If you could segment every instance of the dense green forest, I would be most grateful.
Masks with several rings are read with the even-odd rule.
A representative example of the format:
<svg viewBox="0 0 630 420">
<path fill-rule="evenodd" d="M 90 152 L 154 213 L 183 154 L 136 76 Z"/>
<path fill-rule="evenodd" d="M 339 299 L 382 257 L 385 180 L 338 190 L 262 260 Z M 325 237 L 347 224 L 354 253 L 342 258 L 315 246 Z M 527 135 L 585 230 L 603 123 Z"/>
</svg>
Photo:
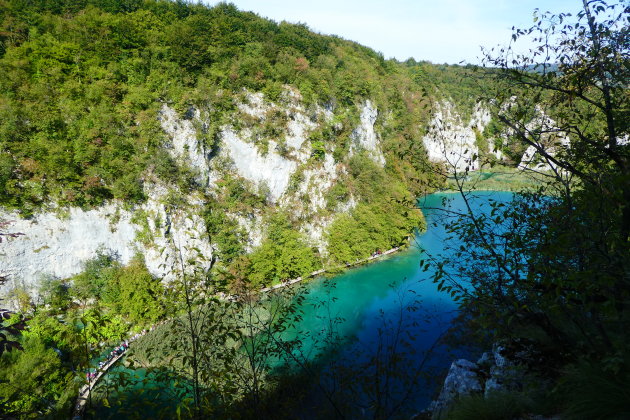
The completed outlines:
<svg viewBox="0 0 630 420">
<path fill-rule="evenodd" d="M 144 200 L 142 184 L 150 175 L 190 188 L 191 180 L 160 147 L 164 138 L 155 116 L 162 103 L 173 104 L 180 112 L 194 106 L 212 110 L 212 124 L 203 140 L 210 145 L 217 140 L 217 132 L 245 90 L 264 93 L 269 101 L 279 100 L 285 84 L 296 87 L 307 104 L 329 104 L 344 108 L 370 98 L 377 100 L 379 108 L 393 112 L 387 124 L 385 143 L 391 158 L 391 168 L 417 193 L 426 171 L 420 169 L 423 160 L 420 146 L 414 141 L 429 113 L 421 107 L 429 99 L 420 95 L 420 87 L 431 88 L 430 77 L 411 79 L 405 68 L 358 44 L 310 32 L 305 26 L 273 22 L 224 4 L 211 8 L 182 2 L 160 1 L 113 2 L 105 1 L 72 1 L 64 2 L 4 1 L 0 9 L 2 25 L 0 64 L 4 76 L 0 82 L 1 112 L 0 144 L 2 148 L 0 204 L 29 212 L 53 200 L 60 205 L 93 206 L 113 198 L 132 203 Z M 324 133 L 320 140 L 329 149 L 347 147 L 347 133 Z"/>
<path fill-rule="evenodd" d="M 531 29 L 514 33 L 515 38 L 550 33 L 561 34 L 548 57 L 540 55 L 544 48 L 523 56 L 487 55 L 486 69 L 384 59 L 381 54 L 350 41 L 311 32 L 305 25 L 272 22 L 225 3 L 212 7 L 181 1 L 153 0 L 0 0 L 0 204 L 27 217 L 41 210 L 71 206 L 93 208 L 114 200 L 132 209 L 147 200 L 145 186 L 154 182 L 171 186 L 170 206 L 184 205 L 188 192 L 202 196 L 201 215 L 218 252 L 211 271 L 203 270 L 200 260 L 178 258 L 177 279 L 167 284 L 150 274 L 140 254 L 126 266 L 105 250 L 84 265 L 83 272 L 69 279 L 43 279 L 36 301 L 23 291 L 16 291 L 21 313 L 2 312 L 0 343 L 0 414 L 21 418 L 68 418 L 91 360 L 132 333 L 165 321 L 139 343 L 130 360 L 173 383 L 172 407 L 162 415 L 196 418 L 291 418 L 315 380 L 315 367 L 300 356 L 301 338 L 282 335 L 301 319 L 301 289 L 264 297 L 259 288 L 323 268 L 340 267 L 402 243 L 425 222 L 415 205 L 416 197 L 445 185 L 439 168 L 429 162 L 421 140 L 435 103 L 449 97 L 465 119 L 479 99 L 492 107 L 492 122 L 479 139 L 507 132 L 505 151 L 513 161 L 529 145 L 554 164 L 537 190 L 522 192 L 512 204 L 495 203 L 490 218 L 463 217 L 450 225 L 455 257 L 435 262 L 435 285 L 461 303 L 453 338 L 483 349 L 500 342 L 521 373 L 521 385 L 494 398 L 472 395 L 456 403 L 446 418 L 512 418 L 542 415 L 572 418 L 624 418 L 630 413 L 628 336 L 630 208 L 628 68 L 628 8 L 597 1 L 576 17 L 543 15 Z M 298 92 L 306 109 L 334 108 L 335 121 L 320 124 L 308 137 L 313 151 L 308 164 L 318 166 L 327 152 L 345 169 L 345 175 L 328 193 L 320 217 L 333 216 L 336 202 L 355 196 L 356 208 L 337 217 L 326 232 L 329 255 L 321 255 L 295 227 L 301 222 L 238 177 L 225 175 L 210 194 L 190 169 L 165 152 L 166 137 L 157 117 L 162 105 L 169 105 L 183 117 L 193 108 L 208 113 L 210 122 L 199 139 L 210 149 L 217 146 L 223 126 L 248 125 L 237 110 L 251 92 L 262 92 L 267 101 L 282 104 L 288 87 Z M 380 111 L 376 122 L 386 160 L 382 168 L 364 153 L 350 153 L 352 131 L 359 119 L 358 107 L 370 99 Z M 243 229 L 228 215 L 261 213 L 266 227 L 260 246 L 246 252 Z M 572 144 L 552 156 L 541 146 L 558 132 L 569 134 Z M 333 398 L 322 398 L 327 417 L 359 417 Z M 260 148 L 280 132 L 273 118 L 260 129 Z M 108 407 L 114 396 L 107 388 L 94 391 L 94 406 Z M 554 128 L 530 125 L 540 108 L 558 124 Z M 373 418 L 396 418 L 410 413 L 380 411 L 379 405 L 368 410 Z M 331 315 L 323 345 L 337 342 Z M 120 397 L 115 403 L 128 406 L 132 418 L 136 401 Z M 458 280 L 448 276 L 452 266 L 462 275 Z M 464 194 L 466 177 L 454 181 Z M 130 380 L 121 374 L 116 380 L 121 387 Z M 151 396 L 149 405 L 159 411 L 161 406 Z M 282 360 L 293 370 L 277 368 Z M 357 376 L 368 388 L 371 379 Z"/>
</svg>

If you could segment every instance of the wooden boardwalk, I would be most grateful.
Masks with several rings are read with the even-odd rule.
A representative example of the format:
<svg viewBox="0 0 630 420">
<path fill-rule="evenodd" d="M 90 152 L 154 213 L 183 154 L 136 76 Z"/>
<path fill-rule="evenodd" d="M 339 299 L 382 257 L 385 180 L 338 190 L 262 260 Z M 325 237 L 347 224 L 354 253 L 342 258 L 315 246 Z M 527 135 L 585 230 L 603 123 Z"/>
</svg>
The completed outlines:
<svg viewBox="0 0 630 420">
<path fill-rule="evenodd" d="M 73 416 L 73 419 L 81 419 L 90 396 L 91 391 L 96 385 L 102 376 L 106 373 L 108 369 L 116 363 L 124 354 L 123 353 L 109 360 L 107 363 L 97 370 L 97 375 L 93 378 L 89 380 L 87 384 L 80 388 Z"/>
<path fill-rule="evenodd" d="M 73 420 L 82 418 L 87 404 L 90 398 L 91 392 L 96 386 L 101 377 L 107 373 L 108 369 L 115 365 L 118 360 L 124 356 L 127 351 L 125 351 L 108 360 L 102 367 L 98 368 L 96 376 L 80 388 L 72 418 Z M 134 340 L 146 334 L 149 330 L 143 330 L 143 332 L 137 335 L 133 340 L 129 340 L 129 347 Z"/>
<path fill-rule="evenodd" d="M 372 256 L 362 260 L 358 260 L 351 264 L 347 264 L 346 266 L 337 267 L 337 269 L 348 268 L 360 264 L 371 261 L 396 252 L 401 249 L 399 247 L 395 247 L 380 254 Z M 303 280 L 303 277 L 298 277 L 298 278 L 285 281 L 275 285 L 261 289 L 261 292 L 267 292 L 286 287 L 299 282 Z M 312 278 L 316 276 L 324 273 L 332 269 L 320 269 L 309 274 L 304 278 Z"/>
</svg>

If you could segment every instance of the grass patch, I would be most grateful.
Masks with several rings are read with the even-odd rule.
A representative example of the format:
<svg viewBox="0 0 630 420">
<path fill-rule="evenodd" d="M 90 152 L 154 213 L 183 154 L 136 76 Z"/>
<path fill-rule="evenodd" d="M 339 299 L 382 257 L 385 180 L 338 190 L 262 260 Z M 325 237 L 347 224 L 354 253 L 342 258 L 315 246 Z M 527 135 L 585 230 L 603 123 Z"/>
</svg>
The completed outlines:
<svg viewBox="0 0 630 420">
<path fill-rule="evenodd" d="M 459 176 L 459 179 L 464 181 L 464 190 L 489 190 L 512 191 L 520 191 L 526 189 L 534 189 L 542 185 L 544 181 L 544 176 L 533 172 L 516 168 L 498 166 L 486 171 L 479 171 L 471 172 L 465 177 Z M 450 175 L 447 181 L 447 190 L 458 190 L 456 179 Z"/>
</svg>

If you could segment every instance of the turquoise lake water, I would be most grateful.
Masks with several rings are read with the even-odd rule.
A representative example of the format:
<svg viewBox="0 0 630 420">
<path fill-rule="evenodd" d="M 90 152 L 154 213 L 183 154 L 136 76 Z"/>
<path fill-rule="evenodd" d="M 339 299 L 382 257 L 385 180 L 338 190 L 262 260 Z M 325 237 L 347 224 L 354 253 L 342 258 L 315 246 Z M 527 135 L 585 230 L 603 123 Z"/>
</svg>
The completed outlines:
<svg viewBox="0 0 630 420">
<path fill-rule="evenodd" d="M 423 272 L 420 267 L 420 261 L 428 254 L 434 257 L 447 253 L 444 247 L 448 214 L 444 209 L 459 212 L 465 209 L 463 199 L 456 193 L 435 193 L 418 200 L 427 220 L 428 228 L 426 232 L 416 235 L 411 247 L 398 253 L 385 257 L 377 262 L 350 270 L 329 280 L 316 279 L 307 286 L 309 292 L 305 301 L 303 319 L 296 328 L 303 337 L 305 355 L 312 358 L 316 354 L 325 355 L 341 342 L 334 357 L 356 365 L 358 369 L 364 369 L 368 375 L 376 362 L 374 356 L 380 350 L 381 357 L 387 356 L 386 351 L 388 345 L 397 345 L 396 349 L 408 357 L 393 368 L 405 369 L 408 377 L 400 381 L 415 379 L 416 383 L 409 405 L 418 410 L 424 409 L 435 391 L 435 384 L 422 378 L 411 377 L 417 368 L 422 368 L 434 375 L 447 369 L 456 353 L 448 353 L 443 345 L 434 346 L 438 337 L 446 331 L 452 318 L 456 315 L 456 305 L 447 295 L 437 292 L 435 284 L 431 282 L 431 270 Z M 474 211 L 489 212 L 488 200 L 509 201 L 513 193 L 491 191 L 487 192 L 475 192 L 472 200 Z M 322 344 L 331 331 L 330 320 L 336 320 L 332 329 L 336 334 L 327 345 Z M 344 337 L 347 341 L 341 341 L 335 337 Z M 405 347 L 403 343 L 409 343 L 411 347 Z"/>
<path fill-rule="evenodd" d="M 342 348 L 340 357 L 368 376 L 373 375 L 370 369 L 375 369 L 375 355 L 379 354 L 383 366 L 388 362 L 387 346 L 396 345 L 396 350 L 402 353 L 404 358 L 386 374 L 391 376 L 406 375 L 399 384 L 400 388 L 409 389 L 412 380 L 417 380 L 409 406 L 419 411 L 427 406 L 436 389 L 435 382 L 415 377 L 415 370 L 424 369 L 433 380 L 448 367 L 454 358 L 467 355 L 456 349 L 449 351 L 444 345 L 436 345 L 436 341 L 448 328 L 452 319 L 456 314 L 457 306 L 448 295 L 437 291 L 436 285 L 431 281 L 432 270 L 422 271 L 420 261 L 429 255 L 435 258 L 449 253 L 443 243 L 447 235 L 446 225 L 454 212 L 465 212 L 464 200 L 458 193 L 437 193 L 421 198 L 419 202 L 427 221 L 428 229 L 423 233 L 416 235 L 411 247 L 401 252 L 385 257 L 380 261 L 351 270 L 334 278 L 328 282 L 320 280 L 312 283 L 306 302 L 311 308 L 306 310 L 299 328 L 313 336 L 325 337 L 330 330 L 326 321 L 332 318 L 340 320 L 336 327 L 336 333 L 341 337 L 355 338 Z M 508 192 L 487 191 L 471 193 L 470 198 L 474 212 L 489 212 L 489 201 L 509 201 L 513 195 Z M 396 394 L 395 384 L 393 389 L 380 391 Z M 310 350 L 308 338 L 305 343 L 306 351 Z M 403 343 L 409 343 L 412 348 L 406 349 Z M 367 400 L 377 397 L 367 395 Z M 402 333 L 394 337 L 400 328 Z"/>
</svg>

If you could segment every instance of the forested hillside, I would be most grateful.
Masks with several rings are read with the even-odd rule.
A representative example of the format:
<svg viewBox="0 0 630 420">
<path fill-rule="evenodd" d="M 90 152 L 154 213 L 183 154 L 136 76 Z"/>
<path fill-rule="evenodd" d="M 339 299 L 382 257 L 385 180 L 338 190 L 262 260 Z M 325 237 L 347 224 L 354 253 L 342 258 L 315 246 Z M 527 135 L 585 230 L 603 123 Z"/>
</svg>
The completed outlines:
<svg viewBox="0 0 630 420">
<path fill-rule="evenodd" d="M 178 168 L 161 147 L 165 137 L 155 118 L 162 104 L 170 104 L 183 113 L 193 106 L 202 107 L 212 114 L 203 141 L 210 148 L 216 143 L 219 128 L 230 121 L 231 113 L 244 90 L 263 93 L 268 101 L 278 101 L 287 84 L 298 90 L 306 107 L 318 104 L 343 109 L 371 97 L 383 112 L 379 123 L 388 126 L 383 139 L 391 161 L 390 166 L 417 193 L 419 180 L 426 177 L 419 168 L 423 158 L 415 141 L 427 114 L 420 107 L 426 100 L 404 69 L 371 50 L 350 42 L 313 33 L 304 26 L 268 21 L 225 4 L 212 8 L 180 2 L 158 1 L 113 2 L 88 1 L 56 2 L 2 1 L 2 86 L 2 204 L 29 212 L 52 200 L 61 205 L 95 206 L 111 198 L 135 202 L 144 200 L 142 184 L 150 174 L 188 188 L 191 181 L 182 168 Z M 312 140 L 317 148 L 331 151 L 348 147 L 348 132 L 333 133 L 326 127 Z M 396 157 L 405 154 L 405 160 Z"/>
<path fill-rule="evenodd" d="M 195 197 L 194 220 L 208 252 L 219 258 L 224 269 L 238 257 L 238 264 L 257 265 L 258 254 L 243 256 L 268 236 L 265 227 L 277 211 L 306 236 L 295 239 L 307 261 L 299 269 L 260 267 L 266 273 L 264 283 L 312 271 L 322 265 L 351 262 L 399 244 L 421 222 L 418 212 L 405 210 L 419 194 L 429 191 L 442 181 L 428 161 L 421 140 L 431 113 L 431 103 L 443 98 L 432 77 L 414 77 L 409 68 L 353 42 L 310 32 L 306 26 L 272 22 L 224 3 L 212 8 L 185 2 L 155 1 L 115 2 L 105 1 L 59 2 L 2 1 L 2 35 L 0 97 L 0 204 L 24 217 L 52 210 L 61 217 L 56 226 L 77 207 L 86 211 L 113 203 L 117 210 L 107 212 L 113 230 L 137 230 L 135 241 L 148 249 L 172 218 L 169 210 Z M 127 248 L 115 247 L 123 238 L 93 238 L 129 258 Z M 272 174 L 259 175 L 246 167 L 278 165 Z M 32 286 L 31 275 L 18 267 L 10 270 Z M 351 232 L 366 240 L 352 243 L 344 232 Z M 164 273 L 156 267 L 165 263 L 156 256 L 151 273 Z M 76 268 L 54 273 L 63 276 L 76 272 Z M 339 211 L 351 215 L 335 222 Z M 48 247 L 43 238 L 34 249 Z"/>
<path fill-rule="evenodd" d="M 111 343 L 154 322 L 207 306 L 199 301 L 218 292 L 239 293 L 304 275 L 323 267 L 338 269 L 386 249 L 407 244 L 410 233 L 424 224 L 414 199 L 443 183 L 438 166 L 429 162 L 422 142 L 434 103 L 447 98 L 432 77 L 414 77 L 410 68 L 353 42 L 314 33 L 303 25 L 273 22 L 223 3 L 215 7 L 178 1 L 42 1 L 0 0 L 0 203 L 8 232 L 24 231 L 25 235 L 9 243 L 3 274 L 10 282 L 10 304 L 33 317 L 21 340 L 24 352 L 5 353 L 2 358 L 3 381 L 13 385 L 0 391 L 3 411 L 21 416 L 67 413 L 77 390 L 71 372 L 86 368 L 105 341 Z M 175 352 L 188 376 L 187 349 Z M 237 332 L 217 335 L 223 350 Z M 275 381 L 262 382 L 260 392 L 275 390 Z M 221 325 L 230 325 L 230 317 L 214 314 Z M 200 290 L 209 275 L 216 287 Z M 243 317 L 242 301 L 230 316 Z M 233 359 L 231 369 L 248 371 Z M 232 403 L 242 403 L 240 390 Z M 211 312 L 222 308 L 213 303 Z"/>
</svg>

